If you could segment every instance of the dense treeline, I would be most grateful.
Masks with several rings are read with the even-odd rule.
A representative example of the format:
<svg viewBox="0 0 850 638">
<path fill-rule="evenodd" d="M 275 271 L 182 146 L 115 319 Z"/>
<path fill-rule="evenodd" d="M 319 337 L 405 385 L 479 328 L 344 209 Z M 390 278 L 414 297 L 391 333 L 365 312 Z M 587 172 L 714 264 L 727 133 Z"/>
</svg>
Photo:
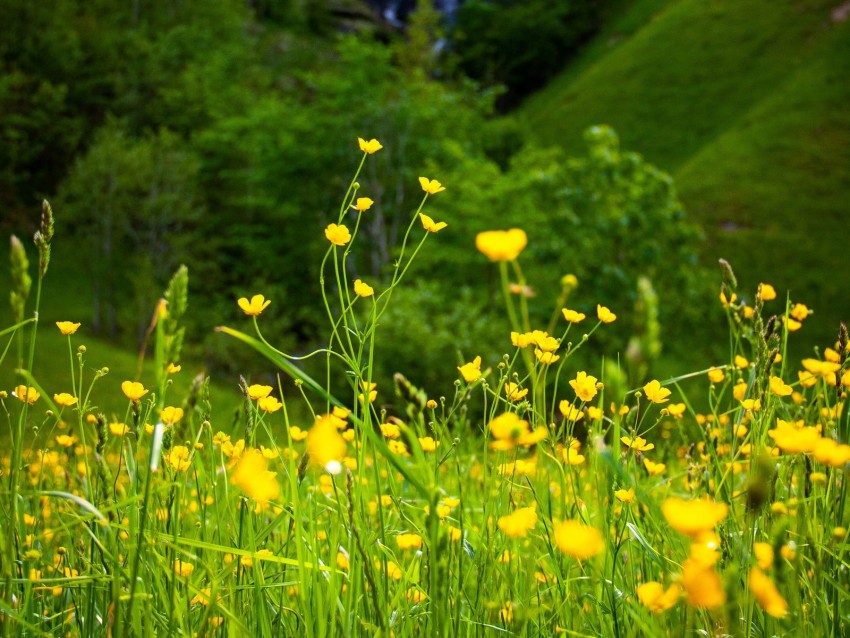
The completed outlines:
<svg viewBox="0 0 850 638">
<path fill-rule="evenodd" d="M 549 319 L 543 312 L 561 292 L 561 276 L 573 272 L 586 287 L 570 302 L 588 311 L 601 301 L 626 312 L 615 348 L 624 346 L 626 335 L 647 332 L 646 313 L 630 311 L 640 300 L 637 281 L 644 274 L 671 299 L 667 317 L 699 314 L 690 304 L 695 286 L 694 229 L 686 223 L 669 177 L 618 147 L 615 133 L 602 127 L 588 132 L 588 157 L 569 160 L 558 152 L 525 145 L 510 119 L 493 119 L 494 92 L 478 90 L 465 81 L 435 81 L 433 47 L 441 27 L 427 6 L 413 16 L 407 40 L 374 36 L 379 27 L 341 35 L 328 4 L 182 0 L 133 3 L 0 0 L 0 62 L 0 205 L 20 220 L 38 196 L 55 196 L 61 233 L 74 233 L 81 260 L 66 276 L 86 275 L 92 282 L 91 300 L 79 300 L 92 328 L 136 343 L 147 326 L 158 291 L 180 262 L 190 266 L 192 299 L 205 309 L 194 328 L 211 364 L 235 361 L 209 328 L 234 316 L 233 299 L 260 291 L 273 301 L 268 337 L 296 352 L 311 348 L 322 311 L 316 292 L 318 274 L 303 266 L 318 263 L 325 244 L 321 229 L 336 218 L 336 205 L 357 162 L 356 136 L 377 137 L 385 146 L 360 181 L 362 194 L 376 201 L 361 232 L 368 238 L 351 261 L 352 274 L 379 286 L 393 265 L 394 249 L 420 199 L 418 175 L 438 178 L 448 187 L 437 208 L 450 226 L 425 256 L 385 329 L 394 334 L 380 364 L 384 374 L 403 368 L 425 384 L 445 375 L 425 370 L 475 352 L 484 339 L 504 340 L 504 326 L 487 314 L 493 300 L 474 297 L 465 286 L 495 273 L 471 247 L 476 231 L 522 225 L 534 239 L 538 267 L 526 274 L 539 300 L 541 328 Z M 435 278 L 454 284 L 432 287 Z M 422 339 L 432 345 L 423 355 Z"/>
</svg>

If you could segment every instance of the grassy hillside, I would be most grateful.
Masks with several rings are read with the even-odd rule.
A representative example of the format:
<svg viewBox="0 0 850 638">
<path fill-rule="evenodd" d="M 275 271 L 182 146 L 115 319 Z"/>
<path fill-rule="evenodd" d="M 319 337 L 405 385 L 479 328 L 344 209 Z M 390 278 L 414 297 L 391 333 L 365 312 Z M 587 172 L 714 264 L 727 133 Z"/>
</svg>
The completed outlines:
<svg viewBox="0 0 850 638">
<path fill-rule="evenodd" d="M 846 293 L 846 235 L 843 229 L 850 208 L 850 73 L 850 24 L 831 19 L 835 3 L 813 0 L 775 4 L 761 0 L 719 0 L 708 3 L 698 0 L 637 0 L 629 4 L 574 65 L 523 106 L 518 115 L 533 136 L 579 152 L 581 131 L 590 124 L 609 123 L 619 131 L 624 146 L 639 152 L 674 175 L 685 207 L 706 231 L 704 262 L 713 264 L 720 255 L 732 261 L 744 283 L 752 286 L 762 279 L 793 290 L 795 297 L 817 309 L 806 341 L 831 339 L 838 320 L 850 317 L 850 298 Z"/>
</svg>

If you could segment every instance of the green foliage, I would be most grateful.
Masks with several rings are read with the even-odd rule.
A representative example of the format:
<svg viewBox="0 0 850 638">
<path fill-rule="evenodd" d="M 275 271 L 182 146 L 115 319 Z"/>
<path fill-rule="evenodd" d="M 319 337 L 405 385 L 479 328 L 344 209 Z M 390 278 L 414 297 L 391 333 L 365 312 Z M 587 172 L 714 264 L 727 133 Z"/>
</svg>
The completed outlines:
<svg viewBox="0 0 850 638">
<path fill-rule="evenodd" d="M 489 85 L 504 84 L 510 92 L 503 96 L 503 106 L 516 105 L 519 100 L 541 86 L 548 79 L 563 68 L 565 61 L 575 54 L 579 46 L 598 29 L 602 14 L 608 2 L 581 0 L 554 2 L 547 0 L 518 1 L 514 0 L 467 0 L 458 11 L 456 24 L 451 35 L 458 66 L 468 76 Z"/>
<path fill-rule="evenodd" d="M 85 262 L 93 281 L 94 327 L 115 336 L 119 326 L 119 308 L 135 319 L 135 325 L 124 323 L 141 334 L 148 322 L 143 318 L 151 313 L 160 288 L 192 240 L 191 232 L 201 213 L 197 184 L 198 164 L 194 157 L 184 149 L 177 138 L 165 129 L 138 140 L 130 137 L 118 121 L 110 121 L 98 134 L 87 154 L 76 163 L 60 194 L 63 205 L 63 220 L 74 232 L 76 242 L 90 258 Z M 136 303 L 128 307 L 126 302 L 133 297 Z"/>
</svg>

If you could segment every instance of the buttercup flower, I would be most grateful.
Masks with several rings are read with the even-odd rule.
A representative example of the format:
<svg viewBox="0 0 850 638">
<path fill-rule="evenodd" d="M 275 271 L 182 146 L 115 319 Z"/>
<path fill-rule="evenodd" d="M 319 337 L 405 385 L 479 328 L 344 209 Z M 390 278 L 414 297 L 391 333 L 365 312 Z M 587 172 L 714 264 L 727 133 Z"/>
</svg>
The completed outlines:
<svg viewBox="0 0 850 638">
<path fill-rule="evenodd" d="M 662 511 L 669 524 L 679 532 L 695 538 L 706 532 L 712 531 L 728 514 L 728 506 L 724 503 L 717 503 L 712 500 L 705 498 L 688 500 L 676 497 L 669 497 L 662 504 Z"/>
<path fill-rule="evenodd" d="M 490 445 L 492 449 L 501 450 L 509 450 L 518 445 L 525 447 L 532 445 L 546 438 L 548 434 L 546 427 L 539 427 L 532 432 L 527 421 L 520 419 L 514 412 L 507 412 L 491 420 L 489 424 L 489 429 L 495 440 Z"/>
<path fill-rule="evenodd" d="M 351 234 L 345 225 L 339 225 L 332 223 L 325 228 L 325 236 L 331 243 L 337 246 L 345 246 L 351 239 Z"/>
<path fill-rule="evenodd" d="M 362 212 L 369 210 L 374 203 L 374 201 L 366 196 L 361 198 L 357 198 L 355 203 L 352 207 L 356 210 Z"/>
<path fill-rule="evenodd" d="M 568 322 L 573 323 L 578 323 L 585 319 L 586 315 L 582 313 L 572 310 L 563 307 L 562 312 L 564 317 Z"/>
<path fill-rule="evenodd" d="M 707 375 L 712 383 L 721 383 L 725 378 L 725 373 L 723 369 L 719 368 L 713 368 L 708 371 Z"/>
<path fill-rule="evenodd" d="M 281 409 L 283 405 L 276 397 L 272 396 L 268 396 L 258 399 L 257 406 L 262 410 L 269 413 L 274 413 Z"/>
<path fill-rule="evenodd" d="M 272 386 L 256 384 L 253 384 L 247 388 L 247 393 L 250 399 L 254 400 L 258 400 L 269 396 L 272 391 Z"/>
<path fill-rule="evenodd" d="M 580 400 L 586 402 L 590 401 L 597 395 L 597 378 L 589 375 L 585 371 L 580 371 L 575 379 L 568 381 L 571 386 Z"/>
<path fill-rule="evenodd" d="M 481 363 L 481 357 L 477 355 L 473 361 L 458 367 L 458 369 L 466 383 L 472 383 L 481 377 L 481 373 L 480 369 Z"/>
<path fill-rule="evenodd" d="M 510 382 L 505 384 L 505 395 L 513 401 L 519 401 L 525 397 L 528 393 L 528 389 L 520 389 L 518 385 L 514 382 Z"/>
<path fill-rule="evenodd" d="M 774 288 L 771 284 L 763 283 L 759 283 L 759 295 L 763 301 L 770 301 L 776 298 L 777 294 Z"/>
<path fill-rule="evenodd" d="M 40 393 L 35 388 L 21 385 L 15 387 L 13 395 L 21 401 L 31 405 L 37 401 L 40 397 Z"/>
<path fill-rule="evenodd" d="M 376 139 L 372 139 L 368 141 L 362 138 L 358 138 L 360 150 L 368 154 L 373 154 L 383 148 L 380 142 Z"/>
<path fill-rule="evenodd" d="M 524 537 L 535 527 L 538 519 L 537 513 L 533 507 L 520 508 L 508 515 L 500 517 L 498 521 L 498 527 L 508 536 L 513 538 Z"/>
<path fill-rule="evenodd" d="M 603 552 L 605 548 L 605 543 L 602 533 L 597 529 L 574 520 L 568 520 L 556 524 L 554 528 L 554 540 L 561 551 L 577 559 L 582 560 L 590 558 Z"/>
<path fill-rule="evenodd" d="M 238 304 L 245 314 L 251 316 L 258 316 L 272 302 L 269 300 L 265 300 L 264 295 L 254 295 L 249 302 L 248 298 L 243 297 L 238 300 Z"/>
<path fill-rule="evenodd" d="M 170 406 L 166 406 L 162 411 L 160 416 L 163 424 L 171 425 L 177 423 L 183 418 L 184 412 L 182 408 Z"/>
<path fill-rule="evenodd" d="M 673 584 L 665 591 L 662 584 L 654 581 L 651 581 L 637 586 L 636 593 L 640 602 L 654 613 L 660 613 L 669 609 L 677 602 L 681 592 L 681 586 L 677 584 Z"/>
<path fill-rule="evenodd" d="M 772 393 L 780 397 L 789 396 L 793 393 L 793 388 L 789 385 L 785 384 L 781 377 L 771 376 L 769 380 L 769 386 Z"/>
<path fill-rule="evenodd" d="M 788 612 L 788 604 L 778 591 L 776 587 L 769 577 L 758 567 L 753 567 L 749 573 L 748 582 L 749 588 L 762 608 L 770 615 L 779 618 L 784 617 Z"/>
<path fill-rule="evenodd" d="M 422 223 L 424 229 L 429 232 L 434 233 L 438 232 L 447 226 L 447 222 L 435 222 L 432 218 L 427 215 L 423 213 L 419 213 L 419 216 Z"/>
<path fill-rule="evenodd" d="M 75 333 L 81 324 L 68 321 L 60 321 L 55 323 L 60 331 L 62 335 L 71 335 Z"/>
<path fill-rule="evenodd" d="M 660 382 L 656 380 L 652 380 L 643 387 L 644 393 L 646 396 L 652 403 L 659 404 L 666 402 L 671 394 L 670 390 L 661 386 Z"/>
<path fill-rule="evenodd" d="M 374 295 L 374 289 L 360 279 L 356 279 L 353 286 L 355 294 L 360 297 L 369 297 Z"/>
<path fill-rule="evenodd" d="M 307 448 L 311 461 L 324 469 L 330 474 L 338 474 L 342 469 L 341 463 L 346 454 L 347 446 L 345 441 L 339 433 L 334 422 L 328 414 L 317 418 L 307 437 Z"/>
<path fill-rule="evenodd" d="M 492 261 L 514 261 L 527 245 L 527 236 L 524 230 L 514 228 L 507 231 L 487 231 L 479 233 L 476 237 L 476 248 Z"/>
<path fill-rule="evenodd" d="M 140 382 L 124 381 L 121 386 L 122 390 L 126 397 L 132 401 L 136 402 L 149 392 Z"/>
<path fill-rule="evenodd" d="M 57 393 L 59 394 L 54 394 L 53 398 L 55 403 L 63 407 L 71 407 L 77 403 L 77 399 L 71 395 L 67 393 Z"/>
<path fill-rule="evenodd" d="M 611 323 L 615 321 L 618 316 L 609 310 L 611 309 L 601 305 L 597 305 L 597 315 L 599 320 L 604 323 Z"/>
<path fill-rule="evenodd" d="M 166 457 L 166 462 L 173 470 L 181 472 L 187 470 L 190 465 L 190 452 L 188 448 L 182 445 L 178 445 L 171 448 Z"/>
<path fill-rule="evenodd" d="M 432 195 L 436 194 L 445 190 L 445 186 L 444 188 L 439 181 L 435 180 L 430 180 L 424 177 L 419 177 L 419 181 L 422 188 L 425 192 Z"/>
</svg>

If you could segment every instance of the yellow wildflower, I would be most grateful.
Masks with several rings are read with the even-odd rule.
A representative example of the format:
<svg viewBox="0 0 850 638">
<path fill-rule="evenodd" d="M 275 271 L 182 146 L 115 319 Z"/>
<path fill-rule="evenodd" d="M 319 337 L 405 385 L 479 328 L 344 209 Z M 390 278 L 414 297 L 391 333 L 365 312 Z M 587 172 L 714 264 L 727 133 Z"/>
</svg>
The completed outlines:
<svg viewBox="0 0 850 638">
<path fill-rule="evenodd" d="M 492 261 L 514 261 L 527 245 L 527 234 L 521 229 L 514 228 L 507 231 L 487 231 L 479 233 L 476 237 L 476 248 Z"/>
<path fill-rule="evenodd" d="M 75 333 L 81 324 L 68 321 L 60 321 L 55 323 L 56 324 L 62 335 L 71 335 Z"/>
<path fill-rule="evenodd" d="M 728 514 L 728 506 L 724 503 L 717 503 L 712 500 L 705 498 L 688 500 L 677 497 L 669 497 L 662 504 L 662 511 L 669 524 L 678 531 L 693 538 L 698 538 L 701 534 L 712 531 Z"/>
<path fill-rule="evenodd" d="M 466 382 L 471 383 L 475 381 L 481 377 L 481 373 L 480 369 L 481 363 L 481 356 L 476 356 L 474 360 L 457 368 Z"/>
<path fill-rule="evenodd" d="M 656 463 L 647 458 L 644 458 L 643 461 L 644 466 L 650 476 L 655 476 L 662 474 L 666 469 L 666 464 L 662 463 Z"/>
<path fill-rule="evenodd" d="M 338 225 L 334 223 L 330 223 L 325 230 L 325 236 L 331 243 L 337 246 L 345 246 L 351 239 L 351 235 L 346 226 L 342 224 Z"/>
<path fill-rule="evenodd" d="M 259 450 L 250 448 L 241 457 L 230 477 L 231 483 L 239 487 L 243 492 L 257 503 L 257 510 L 262 511 L 267 508 L 272 500 L 278 498 L 280 491 L 276 473 L 267 470 L 267 461 Z"/>
<path fill-rule="evenodd" d="M 509 515 L 503 516 L 498 519 L 498 527 L 508 536 L 514 538 L 521 537 L 525 537 L 536 525 L 538 517 L 534 507 L 524 507 L 516 510 Z"/>
<path fill-rule="evenodd" d="M 383 148 L 380 142 L 376 139 L 372 139 L 368 141 L 362 138 L 358 137 L 358 141 L 360 150 L 368 154 L 373 154 Z"/>
<path fill-rule="evenodd" d="M 801 322 L 805 320 L 811 312 L 809 308 L 803 304 L 800 303 L 796 303 L 791 310 L 789 314 L 794 319 L 799 322 Z"/>
<path fill-rule="evenodd" d="M 328 414 L 317 418 L 307 436 L 307 450 L 313 463 L 323 468 L 330 474 L 337 474 L 342 470 L 341 463 L 346 454 L 347 444 L 340 434 L 334 422 Z"/>
<path fill-rule="evenodd" d="M 793 392 L 793 388 L 789 385 L 785 384 L 781 378 L 776 376 L 771 376 L 769 380 L 769 386 L 772 393 L 781 397 L 790 396 Z"/>
<path fill-rule="evenodd" d="M 57 393 L 59 394 L 54 394 L 53 398 L 56 404 L 65 407 L 70 407 L 76 404 L 78 399 L 67 393 Z"/>
<path fill-rule="evenodd" d="M 180 421 L 184 415 L 184 409 L 177 407 L 167 406 L 162 411 L 160 416 L 163 424 L 171 425 Z"/>
<path fill-rule="evenodd" d="M 615 321 L 617 317 L 610 309 L 605 306 L 597 305 L 597 313 L 598 319 L 602 322 L 607 324 Z"/>
<path fill-rule="evenodd" d="M 271 301 L 265 299 L 263 295 L 259 294 L 254 296 L 249 300 L 244 297 L 237 300 L 238 305 L 246 315 L 253 316 L 258 316 L 270 305 Z"/>
<path fill-rule="evenodd" d="M 644 393 L 651 402 L 655 404 L 660 404 L 666 402 L 671 394 L 670 390 L 661 386 L 660 382 L 656 380 L 652 380 L 646 384 L 643 388 Z"/>
<path fill-rule="evenodd" d="M 114 422 L 109 424 L 109 430 L 112 435 L 117 436 L 123 436 L 129 432 L 129 426 L 123 423 L 118 422 Z"/>
<path fill-rule="evenodd" d="M 575 379 L 568 381 L 571 386 L 580 400 L 584 402 L 590 401 L 597 395 L 597 378 L 589 375 L 583 371 L 579 371 Z"/>
<path fill-rule="evenodd" d="M 424 177 L 419 177 L 419 181 L 423 191 L 430 195 L 434 195 L 445 190 L 445 186 L 444 188 L 439 181 L 435 180 L 430 180 Z"/>
<path fill-rule="evenodd" d="M 759 295 L 763 301 L 770 301 L 775 299 L 777 295 L 774 287 L 770 284 L 764 283 L 760 283 L 758 289 Z"/>
<path fill-rule="evenodd" d="M 126 397 L 132 401 L 136 402 L 149 392 L 140 382 L 128 381 L 124 381 L 121 386 L 122 390 Z"/>
<path fill-rule="evenodd" d="M 633 439 L 627 436 L 621 437 L 621 442 L 630 448 L 642 452 L 650 451 L 655 448 L 654 444 L 648 444 L 644 438 L 637 436 Z"/>
<path fill-rule="evenodd" d="M 177 576 L 184 578 L 188 578 L 193 572 L 195 567 L 193 564 L 185 562 L 179 559 L 174 562 L 174 571 Z"/>
<path fill-rule="evenodd" d="M 247 388 L 247 393 L 249 398 L 253 400 L 257 400 L 268 397 L 272 391 L 272 386 L 267 385 L 253 384 Z"/>
<path fill-rule="evenodd" d="M 361 197 L 356 199 L 356 203 L 352 207 L 356 210 L 360 212 L 364 212 L 370 209 L 374 202 L 373 200 L 367 197 Z"/>
<path fill-rule="evenodd" d="M 423 542 L 422 538 L 420 535 L 413 533 L 404 533 L 396 536 L 396 542 L 400 550 L 413 549 L 417 549 L 421 547 Z"/>
<path fill-rule="evenodd" d="M 586 315 L 583 313 L 565 308 L 563 308 L 562 313 L 566 321 L 573 323 L 578 323 L 585 319 Z"/>
<path fill-rule="evenodd" d="M 721 383 L 725 378 L 725 374 L 722 368 L 712 368 L 707 373 L 709 378 L 712 383 Z"/>
<path fill-rule="evenodd" d="M 434 233 L 438 232 L 447 226 L 447 222 L 436 222 L 430 217 L 421 212 L 419 216 L 422 223 L 424 229 L 429 232 Z"/>
<path fill-rule="evenodd" d="M 518 385 L 514 382 L 510 382 L 505 384 L 505 393 L 507 397 L 513 401 L 519 401 L 523 399 L 528 393 L 528 389 L 520 389 Z"/>
<path fill-rule="evenodd" d="M 662 584 L 654 581 L 651 581 L 637 586 L 636 593 L 640 602 L 654 613 L 660 613 L 669 609 L 677 602 L 681 592 L 681 586 L 677 584 L 673 584 L 665 591 Z"/>
<path fill-rule="evenodd" d="M 354 282 L 353 288 L 356 295 L 360 297 L 370 297 L 374 295 L 374 288 L 370 286 L 358 278 Z"/>
<path fill-rule="evenodd" d="M 715 570 L 693 559 L 687 559 L 683 565 L 683 571 L 680 582 L 686 593 L 686 599 L 689 605 L 700 608 L 709 609 L 717 608 L 725 602 L 726 595 L 722 587 L 721 579 Z"/>
<path fill-rule="evenodd" d="M 14 388 L 13 395 L 21 401 L 31 405 L 35 403 L 40 397 L 40 393 L 35 388 L 22 385 L 19 385 Z"/>
<path fill-rule="evenodd" d="M 753 567 L 749 573 L 748 582 L 749 588 L 762 608 L 770 615 L 779 618 L 784 617 L 788 612 L 788 604 L 778 591 L 769 577 L 758 567 Z"/>
<path fill-rule="evenodd" d="M 262 397 L 263 398 L 258 399 L 257 404 L 260 409 L 266 412 L 271 413 L 277 412 L 279 410 L 284 406 L 276 397 L 272 396 Z"/>
<path fill-rule="evenodd" d="M 605 548 L 605 541 L 601 532 L 597 529 L 575 520 L 567 520 L 556 524 L 554 528 L 554 540 L 561 551 L 579 560 L 587 559 L 602 553 Z"/>
<path fill-rule="evenodd" d="M 532 445 L 546 438 L 548 434 L 546 428 L 540 427 L 532 431 L 527 421 L 520 419 L 514 412 L 507 412 L 490 421 L 489 428 L 495 440 L 490 444 L 491 448 L 499 450 L 509 450 L 518 445 L 525 447 Z"/>
<path fill-rule="evenodd" d="M 175 471 L 186 471 L 190 466 L 190 452 L 188 448 L 181 445 L 173 447 L 168 453 L 166 457 L 167 464 Z"/>
</svg>

